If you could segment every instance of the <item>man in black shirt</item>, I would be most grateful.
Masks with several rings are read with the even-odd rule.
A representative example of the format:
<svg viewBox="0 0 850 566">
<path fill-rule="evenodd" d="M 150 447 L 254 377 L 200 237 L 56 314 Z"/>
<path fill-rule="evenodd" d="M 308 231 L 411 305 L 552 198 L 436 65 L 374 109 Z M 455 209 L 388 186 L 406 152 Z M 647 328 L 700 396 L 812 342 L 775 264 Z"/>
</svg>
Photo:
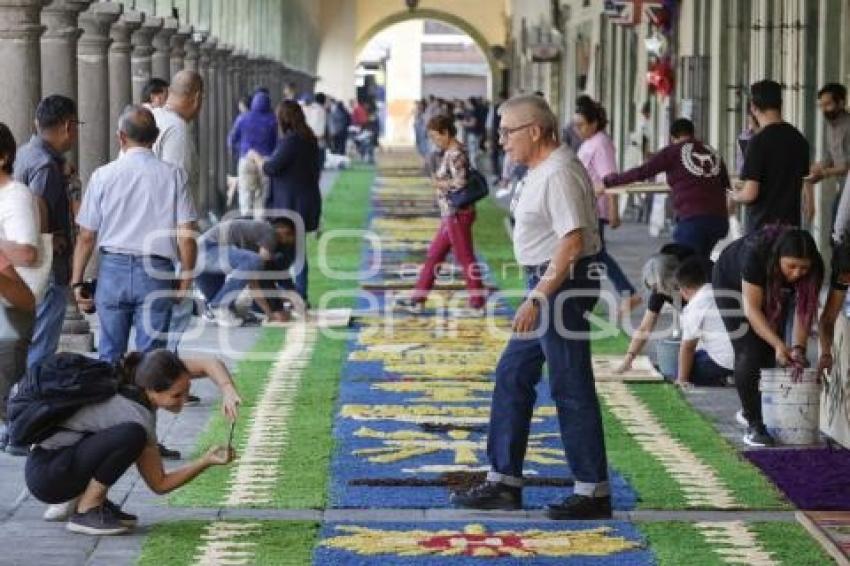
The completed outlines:
<svg viewBox="0 0 850 566">
<path fill-rule="evenodd" d="M 752 84 L 751 89 L 750 109 L 760 126 L 760 131 L 750 141 L 747 146 L 741 180 L 733 192 L 733 200 L 748 205 L 744 233 L 750 233 L 766 225 L 777 223 L 800 227 L 801 221 L 801 196 L 804 177 L 808 174 L 810 159 L 808 142 L 797 129 L 783 120 L 781 111 L 782 103 L 781 85 L 773 81 L 765 80 Z"/>
</svg>

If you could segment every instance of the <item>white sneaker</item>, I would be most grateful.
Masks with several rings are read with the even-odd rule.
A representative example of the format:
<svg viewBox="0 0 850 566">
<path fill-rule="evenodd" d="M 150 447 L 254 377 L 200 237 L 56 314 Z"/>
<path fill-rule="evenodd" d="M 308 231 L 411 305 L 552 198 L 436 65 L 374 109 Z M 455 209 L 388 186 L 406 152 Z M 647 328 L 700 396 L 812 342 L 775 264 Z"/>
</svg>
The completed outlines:
<svg viewBox="0 0 850 566">
<path fill-rule="evenodd" d="M 228 308 L 219 307 L 221 308 L 211 308 L 215 322 L 220 326 L 225 327 L 238 327 L 242 326 L 244 321 L 240 318 Z"/>
<path fill-rule="evenodd" d="M 43 515 L 43 520 L 50 522 L 55 522 L 66 521 L 75 512 L 79 497 L 78 497 L 66 502 L 48 505 Z"/>
<path fill-rule="evenodd" d="M 743 414 L 743 410 L 741 409 L 736 412 L 735 417 L 736 422 L 742 427 L 747 428 L 749 428 L 749 423 Z"/>
<path fill-rule="evenodd" d="M 423 301 L 415 300 L 408 297 L 397 299 L 393 304 L 393 310 L 397 310 L 414 314 L 422 314 L 424 309 Z"/>
<path fill-rule="evenodd" d="M 743 435 L 743 442 L 747 445 L 753 447 L 767 447 L 775 445 L 775 441 L 763 425 L 755 427 L 749 427 L 747 432 Z"/>
<path fill-rule="evenodd" d="M 461 307 L 457 307 L 449 310 L 449 314 L 456 317 L 461 318 L 482 318 L 486 316 L 486 308 Z"/>
</svg>

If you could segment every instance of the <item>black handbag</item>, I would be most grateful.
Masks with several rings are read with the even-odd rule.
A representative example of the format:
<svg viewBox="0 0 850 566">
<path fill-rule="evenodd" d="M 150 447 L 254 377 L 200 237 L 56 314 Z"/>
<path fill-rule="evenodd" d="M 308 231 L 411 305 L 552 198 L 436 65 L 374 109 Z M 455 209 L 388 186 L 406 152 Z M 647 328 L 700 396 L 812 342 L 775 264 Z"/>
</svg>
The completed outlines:
<svg viewBox="0 0 850 566">
<path fill-rule="evenodd" d="M 449 191 L 446 196 L 447 200 L 453 208 L 461 208 L 472 204 L 486 197 L 489 193 L 489 187 L 486 178 L 476 169 L 470 167 L 466 186 L 459 190 L 455 191 Z"/>
</svg>

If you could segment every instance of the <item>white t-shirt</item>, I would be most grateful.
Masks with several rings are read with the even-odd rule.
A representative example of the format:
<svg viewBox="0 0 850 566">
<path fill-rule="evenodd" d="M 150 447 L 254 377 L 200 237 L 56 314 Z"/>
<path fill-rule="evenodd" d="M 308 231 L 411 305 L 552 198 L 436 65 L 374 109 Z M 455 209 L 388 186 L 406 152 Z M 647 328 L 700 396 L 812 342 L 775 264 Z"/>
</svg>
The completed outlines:
<svg viewBox="0 0 850 566">
<path fill-rule="evenodd" d="M 726 369 L 732 369 L 734 365 L 734 355 L 730 339 L 715 302 L 711 284 L 705 284 L 697 292 L 684 308 L 681 315 L 682 339 L 686 341 L 699 340 L 698 349 L 704 350 L 714 362 Z"/>
<path fill-rule="evenodd" d="M 11 182 L 4 186 L 0 187 L 0 239 L 6 240 L 20 244 L 36 246 L 40 245 L 39 226 L 39 218 L 36 200 L 33 194 L 24 184 L 17 182 Z"/>
<path fill-rule="evenodd" d="M 314 102 L 303 106 L 303 111 L 305 115 L 306 124 L 310 127 L 314 134 L 319 139 L 325 138 L 327 119 L 327 113 L 324 107 L 317 103 Z"/>
<path fill-rule="evenodd" d="M 541 163 L 529 171 L 517 187 L 511 209 L 516 221 L 513 238 L 514 251 L 518 263 L 524 266 L 536 266 L 551 260 L 563 236 L 580 228 L 583 238 L 582 258 L 593 255 L 601 250 L 596 209 L 596 200 L 592 184 L 585 169 L 572 150 L 565 146 L 560 146 Z"/>
<path fill-rule="evenodd" d="M 153 150 L 157 157 L 161 160 L 184 169 L 188 176 L 187 188 L 195 200 L 199 195 L 199 182 L 200 176 L 197 150 L 187 122 L 177 113 L 166 107 L 159 107 L 151 110 L 159 130 L 159 135 L 153 146 Z"/>
</svg>

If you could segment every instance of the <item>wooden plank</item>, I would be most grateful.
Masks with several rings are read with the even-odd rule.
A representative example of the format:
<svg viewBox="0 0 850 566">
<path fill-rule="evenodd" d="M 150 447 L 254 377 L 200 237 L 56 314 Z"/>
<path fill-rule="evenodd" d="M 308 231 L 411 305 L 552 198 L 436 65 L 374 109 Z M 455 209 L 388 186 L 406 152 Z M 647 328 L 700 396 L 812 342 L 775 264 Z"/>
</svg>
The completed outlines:
<svg viewBox="0 0 850 566">
<path fill-rule="evenodd" d="M 622 356 L 606 355 L 592 355 L 592 361 L 595 380 L 599 382 L 659 382 L 664 381 L 663 377 L 652 365 L 647 356 L 638 356 L 633 363 L 631 369 L 621 375 L 615 372 L 622 362 Z"/>
<path fill-rule="evenodd" d="M 836 562 L 840 566 L 850 566 L 850 560 L 840 547 L 837 541 L 832 538 L 818 523 L 818 519 L 827 519 L 831 516 L 836 516 L 840 515 L 846 517 L 847 525 L 850 526 L 850 513 L 842 512 L 833 513 L 827 512 L 808 512 L 798 511 L 794 514 L 798 521 L 822 547 Z"/>
</svg>

